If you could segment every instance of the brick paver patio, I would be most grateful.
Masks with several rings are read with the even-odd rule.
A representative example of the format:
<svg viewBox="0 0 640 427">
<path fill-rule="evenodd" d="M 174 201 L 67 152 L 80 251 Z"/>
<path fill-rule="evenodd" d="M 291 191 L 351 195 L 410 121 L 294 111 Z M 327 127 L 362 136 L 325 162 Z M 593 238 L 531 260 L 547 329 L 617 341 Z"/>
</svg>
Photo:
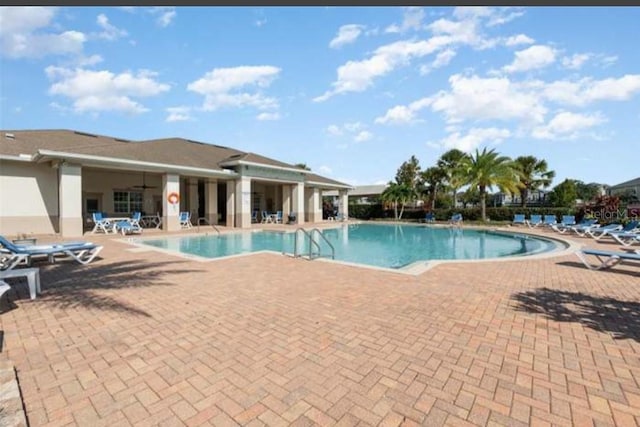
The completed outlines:
<svg viewBox="0 0 640 427">
<path fill-rule="evenodd" d="M 267 254 L 203 263 L 154 252 L 134 252 L 124 243 L 94 236 L 106 245 L 99 259 L 88 267 L 66 262 L 41 266 L 43 294 L 31 302 L 24 286 L 10 296 L 13 308 L 3 302 L 0 326 L 5 338 L 0 356 L 15 365 L 30 426 L 274 425 L 405 426 L 420 425 L 521 425 L 632 426 L 640 424 L 640 267 L 620 265 L 612 272 L 589 272 L 572 256 L 493 263 L 456 263 L 440 265 L 417 277 Z M 591 246 L 617 250 L 620 246 L 576 239 Z"/>
</svg>

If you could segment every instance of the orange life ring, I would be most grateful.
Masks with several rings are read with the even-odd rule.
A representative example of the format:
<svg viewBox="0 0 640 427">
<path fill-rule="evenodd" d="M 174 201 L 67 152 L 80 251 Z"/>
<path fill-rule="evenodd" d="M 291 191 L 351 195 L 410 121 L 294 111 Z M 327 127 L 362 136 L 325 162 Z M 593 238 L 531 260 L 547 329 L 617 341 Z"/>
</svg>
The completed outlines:
<svg viewBox="0 0 640 427">
<path fill-rule="evenodd" d="M 180 197 L 178 193 L 176 192 L 172 192 L 171 194 L 170 192 L 167 198 L 167 199 L 170 204 L 175 204 L 179 203 L 180 199 Z"/>
</svg>

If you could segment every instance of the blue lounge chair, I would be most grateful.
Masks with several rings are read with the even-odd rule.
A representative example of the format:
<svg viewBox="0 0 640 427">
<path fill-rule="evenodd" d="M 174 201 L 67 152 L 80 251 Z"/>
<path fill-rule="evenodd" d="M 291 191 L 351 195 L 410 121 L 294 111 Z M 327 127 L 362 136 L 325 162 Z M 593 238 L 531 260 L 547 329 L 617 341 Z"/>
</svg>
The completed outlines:
<svg viewBox="0 0 640 427">
<path fill-rule="evenodd" d="M 5 258 L 10 258 L 2 262 L 14 268 L 19 262 L 24 261 L 28 264 L 32 263 L 30 258 L 38 256 L 46 256 L 51 263 L 55 262 L 55 255 L 62 255 L 70 257 L 81 264 L 89 264 L 104 247 L 88 242 L 71 242 L 55 244 L 41 245 L 17 245 L 0 235 L 0 245 L 2 245 L 0 256 L 4 254 Z M 18 263 L 16 258 L 20 258 Z"/>
<path fill-rule="evenodd" d="M 595 224 L 591 227 L 584 230 L 584 235 L 588 236 L 596 240 L 598 240 L 606 235 L 612 231 L 619 231 L 623 229 L 623 226 L 620 224 L 615 223 L 602 226 L 598 226 Z"/>
<path fill-rule="evenodd" d="M 537 227 L 543 223 L 542 219 L 542 215 L 536 214 L 532 214 L 527 222 L 527 225 L 531 228 Z"/>
<path fill-rule="evenodd" d="M 513 225 L 525 225 L 526 223 L 525 214 L 514 214 Z"/>
<path fill-rule="evenodd" d="M 453 214 L 449 221 L 450 224 L 460 225 L 463 221 L 463 217 L 461 213 L 457 213 Z"/>
<path fill-rule="evenodd" d="M 586 267 L 591 270 L 598 270 L 611 268 L 624 261 L 640 261 L 640 254 L 636 253 L 619 252 L 593 249 L 586 249 L 576 252 L 576 254 Z M 589 263 L 585 257 L 587 255 L 591 255 L 596 257 L 600 261 L 600 265 L 593 265 Z"/>
<path fill-rule="evenodd" d="M 553 229 L 562 233 L 569 231 L 573 231 L 580 236 L 584 236 L 586 231 L 600 226 L 597 222 L 597 219 L 584 219 L 578 224 L 567 226 L 559 226 L 561 225 L 552 226 Z"/>
<path fill-rule="evenodd" d="M 552 214 L 547 214 L 549 215 L 544 215 L 543 221 L 543 225 L 551 227 L 552 226 L 557 224 L 557 220 L 556 215 Z"/>
<path fill-rule="evenodd" d="M 424 221 L 426 223 L 431 223 L 435 222 L 435 214 L 432 212 L 428 212 L 425 214 Z"/>
<path fill-rule="evenodd" d="M 614 231 L 609 231 L 601 237 L 608 236 L 612 238 L 625 246 L 628 246 L 634 243 L 637 235 L 640 235 L 640 221 L 634 220 L 626 224 L 622 229 Z"/>
</svg>

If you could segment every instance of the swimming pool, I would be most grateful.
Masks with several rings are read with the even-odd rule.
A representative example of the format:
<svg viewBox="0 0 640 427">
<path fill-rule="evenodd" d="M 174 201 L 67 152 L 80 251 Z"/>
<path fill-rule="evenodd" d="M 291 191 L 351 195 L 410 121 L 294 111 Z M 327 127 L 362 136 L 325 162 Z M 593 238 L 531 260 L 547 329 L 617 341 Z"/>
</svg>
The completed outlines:
<svg viewBox="0 0 640 427">
<path fill-rule="evenodd" d="M 323 234 L 335 249 L 335 259 L 346 262 L 393 269 L 400 269 L 419 261 L 438 260 L 472 260 L 524 256 L 552 251 L 561 247 L 559 242 L 530 235 L 487 230 L 408 225 L 368 224 L 346 224 L 340 227 L 322 230 Z M 250 232 L 215 235 L 174 237 L 149 240 L 140 240 L 139 243 L 174 252 L 207 258 L 215 258 L 267 250 L 292 254 L 294 250 L 294 232 L 254 231 Z M 326 256 L 332 254 L 329 245 L 322 239 L 318 239 L 322 255 Z M 302 253 L 308 252 L 308 240 L 300 238 L 299 242 L 307 242 L 302 247 Z"/>
</svg>

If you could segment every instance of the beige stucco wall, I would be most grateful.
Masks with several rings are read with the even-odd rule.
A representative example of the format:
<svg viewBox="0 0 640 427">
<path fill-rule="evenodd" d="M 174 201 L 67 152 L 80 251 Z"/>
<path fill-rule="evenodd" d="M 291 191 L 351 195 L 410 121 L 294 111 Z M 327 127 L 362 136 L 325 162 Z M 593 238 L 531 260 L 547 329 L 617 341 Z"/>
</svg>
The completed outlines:
<svg viewBox="0 0 640 427">
<path fill-rule="evenodd" d="M 37 164 L 15 161 L 0 160 L 0 234 L 14 239 L 17 233 L 40 234 L 52 234 L 58 232 L 58 182 L 57 169 L 52 168 L 50 164 Z"/>
<path fill-rule="evenodd" d="M 92 170 L 83 169 L 82 185 L 83 195 L 83 214 L 86 215 L 84 211 L 84 197 L 88 194 L 100 195 L 101 205 L 100 209 L 111 214 L 114 213 L 113 191 L 142 191 L 142 189 L 131 188 L 133 185 L 142 185 L 142 177 L 140 173 L 132 173 L 125 171 L 116 171 L 92 169 Z M 154 174 L 147 173 L 145 177 L 145 183 L 149 186 L 155 186 L 156 188 L 144 190 L 144 212 L 150 215 L 154 215 L 157 209 L 154 203 L 154 195 L 158 200 L 162 200 L 162 176 Z"/>
</svg>

